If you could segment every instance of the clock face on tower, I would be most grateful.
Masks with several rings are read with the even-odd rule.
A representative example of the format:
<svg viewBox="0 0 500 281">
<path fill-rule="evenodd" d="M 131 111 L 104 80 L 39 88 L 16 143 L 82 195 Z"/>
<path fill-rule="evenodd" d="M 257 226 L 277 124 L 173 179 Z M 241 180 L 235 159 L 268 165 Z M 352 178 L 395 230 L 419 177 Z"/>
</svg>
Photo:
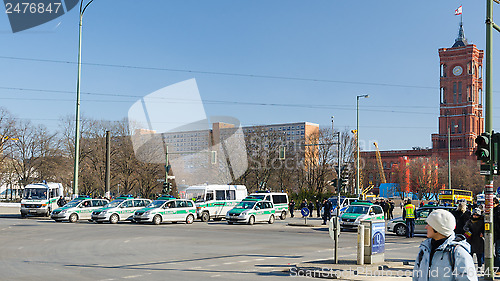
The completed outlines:
<svg viewBox="0 0 500 281">
<path fill-rule="evenodd" d="M 457 76 L 461 75 L 463 70 L 461 66 L 456 66 L 452 69 L 454 70 L 452 71 L 455 76 Z"/>
</svg>

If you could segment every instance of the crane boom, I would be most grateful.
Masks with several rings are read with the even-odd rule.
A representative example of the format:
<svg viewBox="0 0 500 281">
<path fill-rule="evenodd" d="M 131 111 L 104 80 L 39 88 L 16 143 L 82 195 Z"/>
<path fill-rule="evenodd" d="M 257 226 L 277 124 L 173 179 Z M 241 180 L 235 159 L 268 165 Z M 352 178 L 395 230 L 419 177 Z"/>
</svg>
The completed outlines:
<svg viewBox="0 0 500 281">
<path fill-rule="evenodd" d="M 374 142 L 374 145 L 376 149 L 376 155 L 379 172 L 381 181 L 381 183 L 386 183 L 386 180 L 381 159 L 381 157 L 377 142 Z"/>
</svg>

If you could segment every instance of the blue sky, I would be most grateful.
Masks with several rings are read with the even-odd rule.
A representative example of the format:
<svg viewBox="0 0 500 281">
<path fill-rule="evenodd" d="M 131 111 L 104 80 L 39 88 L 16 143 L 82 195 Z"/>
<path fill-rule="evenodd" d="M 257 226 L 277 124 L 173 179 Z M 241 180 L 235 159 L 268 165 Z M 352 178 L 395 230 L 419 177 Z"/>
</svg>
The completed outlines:
<svg viewBox="0 0 500 281">
<path fill-rule="evenodd" d="M 367 144 L 377 141 L 381 150 L 431 146 L 430 134 L 437 132 L 439 100 L 439 48 L 451 47 L 458 32 L 459 16 L 454 16 L 454 9 L 463 4 L 465 35 L 470 42 L 485 50 L 485 1 L 362 1 L 318 0 L 314 1 L 280 0 L 229 1 L 153 0 L 95 0 L 86 11 L 84 17 L 81 115 L 96 119 L 119 120 L 127 116 L 128 109 L 137 99 L 163 87 L 195 77 L 208 116 L 227 115 L 236 117 L 245 125 L 307 121 L 330 127 L 330 117 L 335 115 L 335 127 L 343 130 L 356 128 L 356 95 L 369 94 L 371 98 L 360 100 L 360 138 Z M 61 17 L 34 29 L 13 34 L 6 15 L 0 16 L 0 104 L 19 118 L 31 120 L 56 130 L 61 117 L 74 115 L 75 107 L 77 67 L 75 63 L 77 59 L 78 31 L 78 10 L 74 9 Z M 494 47 L 500 51 L 500 33 L 494 32 Z M 499 128 L 500 114 L 494 114 L 493 127 Z M 493 54 L 495 65 L 500 65 L 499 52 Z M 500 81 L 500 73 L 494 68 L 494 81 Z M 364 149 L 375 149 L 367 145 Z"/>
</svg>

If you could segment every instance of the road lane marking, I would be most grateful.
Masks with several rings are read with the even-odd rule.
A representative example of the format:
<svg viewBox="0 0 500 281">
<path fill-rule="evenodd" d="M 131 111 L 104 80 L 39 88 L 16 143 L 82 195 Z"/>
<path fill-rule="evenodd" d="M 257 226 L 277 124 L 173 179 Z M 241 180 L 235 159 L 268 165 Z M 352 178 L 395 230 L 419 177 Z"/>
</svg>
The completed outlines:
<svg viewBox="0 0 500 281">
<path fill-rule="evenodd" d="M 122 278 L 127 279 L 140 277 L 143 275 L 130 275 L 132 276 L 126 276 Z"/>
<path fill-rule="evenodd" d="M 222 264 L 226 265 L 230 265 L 236 263 L 234 262 L 229 262 L 225 263 Z"/>
</svg>

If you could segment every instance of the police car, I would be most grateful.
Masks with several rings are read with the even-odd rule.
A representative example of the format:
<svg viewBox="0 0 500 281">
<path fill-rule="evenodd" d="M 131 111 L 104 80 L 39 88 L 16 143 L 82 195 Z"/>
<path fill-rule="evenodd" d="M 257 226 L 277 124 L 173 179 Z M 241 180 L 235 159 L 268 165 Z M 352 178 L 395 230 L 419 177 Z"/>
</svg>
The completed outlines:
<svg viewBox="0 0 500 281">
<path fill-rule="evenodd" d="M 132 220 L 139 223 L 146 222 L 152 223 L 158 225 L 163 222 L 175 222 L 184 221 L 188 224 L 192 224 L 196 215 L 196 206 L 192 200 L 178 199 L 170 197 L 160 197 L 146 207 L 135 212 Z"/>
<path fill-rule="evenodd" d="M 251 225 L 257 222 L 267 222 L 270 224 L 274 223 L 275 219 L 275 210 L 272 202 L 259 199 L 255 198 L 247 198 L 242 201 L 234 208 L 227 212 L 226 216 L 226 220 L 228 224 L 239 223 L 245 223 Z"/>
<path fill-rule="evenodd" d="M 429 205 L 425 205 L 419 208 L 415 212 L 415 223 L 414 234 L 426 234 L 427 230 L 425 228 L 426 224 L 426 219 L 433 210 L 439 209 L 443 209 L 447 210 L 451 212 L 456 208 L 454 207 L 447 206 Z M 406 236 L 406 223 L 401 216 L 388 221 L 387 226 L 387 232 L 392 232 L 400 236 Z"/>
<path fill-rule="evenodd" d="M 78 197 L 68 203 L 62 207 L 55 209 L 51 214 L 51 218 L 57 222 L 66 221 L 73 223 L 81 219 L 90 219 L 93 211 L 102 207 L 109 203 L 109 201 L 105 199 L 93 199 L 89 197 Z"/>
<path fill-rule="evenodd" d="M 117 197 L 117 198 L 102 208 L 96 210 L 92 212 L 91 219 L 93 221 L 100 223 L 107 221 L 114 224 L 121 220 L 131 220 L 135 211 L 136 211 L 145 207 L 151 203 L 151 200 L 147 199 L 136 198 L 130 197 Z"/>
<path fill-rule="evenodd" d="M 361 221 L 372 220 L 384 220 L 384 213 L 382 208 L 378 205 L 366 202 L 355 202 L 350 205 L 340 217 L 340 222 L 341 230 L 357 228 Z"/>
</svg>

